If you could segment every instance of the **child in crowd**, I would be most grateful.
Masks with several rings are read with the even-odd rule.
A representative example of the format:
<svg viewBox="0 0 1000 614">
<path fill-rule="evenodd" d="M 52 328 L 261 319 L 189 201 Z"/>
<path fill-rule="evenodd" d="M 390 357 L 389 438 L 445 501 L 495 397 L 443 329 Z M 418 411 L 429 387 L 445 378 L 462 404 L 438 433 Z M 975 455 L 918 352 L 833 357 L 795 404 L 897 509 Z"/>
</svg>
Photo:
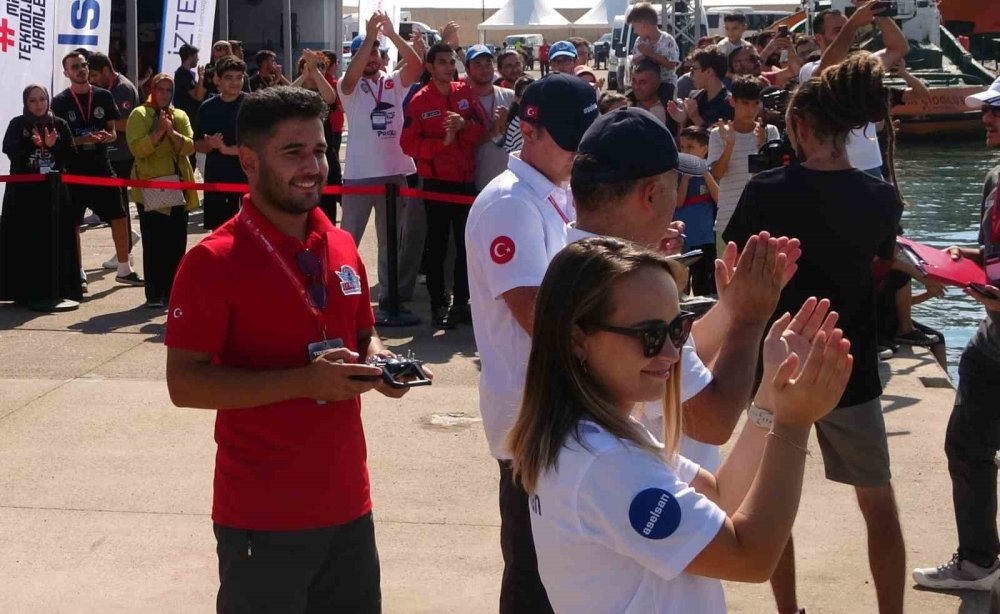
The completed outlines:
<svg viewBox="0 0 1000 614">
<path fill-rule="evenodd" d="M 685 252 L 697 249 L 703 250 L 702 258 L 690 266 L 690 282 L 692 292 L 696 295 L 707 295 L 715 293 L 714 272 L 714 265 L 717 253 L 713 229 L 715 222 L 719 187 L 711 173 L 706 173 L 702 176 L 681 175 L 678 190 L 677 207 L 674 214 L 674 221 L 684 221 L 686 228 Z M 681 131 L 678 139 L 680 152 L 706 160 L 709 150 L 709 132 L 703 128 L 690 126 Z"/>
<path fill-rule="evenodd" d="M 710 133 L 708 160 L 712 175 L 719 185 L 717 216 L 715 229 L 718 237 L 725 230 L 742 195 L 744 188 L 752 176 L 748 166 L 748 156 L 757 153 L 760 147 L 770 140 L 777 140 L 781 137 L 776 127 L 771 125 L 763 126 L 758 120 L 762 87 L 759 79 L 745 74 L 734 79 L 729 102 L 734 110 L 734 120 L 720 122 Z"/>
<path fill-rule="evenodd" d="M 611 91 L 606 91 L 600 95 L 598 102 L 599 111 L 603 115 L 620 108 L 628 106 L 628 101 L 627 97 L 617 92 Z"/>
<path fill-rule="evenodd" d="M 629 60 L 633 65 L 644 59 L 648 59 L 657 64 L 661 72 L 660 98 L 664 106 L 673 99 L 676 91 L 677 78 L 676 69 L 680 64 L 680 53 L 678 45 L 673 36 L 659 29 L 659 16 L 651 4 L 646 1 L 634 5 L 626 20 L 633 28 L 637 36 Z"/>
</svg>

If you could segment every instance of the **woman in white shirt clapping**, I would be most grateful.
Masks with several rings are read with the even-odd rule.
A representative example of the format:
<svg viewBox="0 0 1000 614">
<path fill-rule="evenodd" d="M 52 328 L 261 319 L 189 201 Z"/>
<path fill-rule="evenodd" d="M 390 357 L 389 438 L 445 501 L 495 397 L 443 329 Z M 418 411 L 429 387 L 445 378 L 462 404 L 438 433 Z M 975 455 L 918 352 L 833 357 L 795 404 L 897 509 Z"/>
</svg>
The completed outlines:
<svg viewBox="0 0 1000 614">
<path fill-rule="evenodd" d="M 807 440 L 813 423 L 829 412 L 840 398 L 850 374 L 852 358 L 827 301 L 808 300 L 794 319 L 787 314 L 775 323 L 764 344 L 765 375 L 755 402 L 754 415 L 716 476 L 676 454 L 681 427 L 677 362 L 695 316 L 679 309 L 677 286 L 681 266 L 652 252 L 615 239 L 597 238 L 570 244 L 551 263 L 536 299 L 535 327 L 522 408 L 509 440 L 515 476 L 530 494 L 532 527 L 541 578 L 556 612 L 717 613 L 726 611 L 721 580 L 761 582 L 768 580 L 789 538 L 800 498 Z M 666 397 L 665 432 L 654 437 L 630 416 L 637 404 Z M 752 240 L 747 248 L 753 270 L 770 271 Z"/>
</svg>

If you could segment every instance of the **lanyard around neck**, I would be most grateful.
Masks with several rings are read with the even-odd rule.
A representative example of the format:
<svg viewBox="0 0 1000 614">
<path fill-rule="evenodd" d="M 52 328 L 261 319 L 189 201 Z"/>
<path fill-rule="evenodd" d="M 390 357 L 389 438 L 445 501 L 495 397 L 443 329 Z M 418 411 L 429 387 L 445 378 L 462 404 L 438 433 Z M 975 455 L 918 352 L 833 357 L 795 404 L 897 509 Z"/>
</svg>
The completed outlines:
<svg viewBox="0 0 1000 614">
<path fill-rule="evenodd" d="M 315 317 L 324 341 L 327 339 L 326 321 L 322 312 L 312 301 L 306 287 L 296 275 L 277 249 L 263 233 L 260 227 L 243 211 L 239 215 L 239 219 L 258 240 L 267 253 L 275 260 L 295 289 L 305 306 Z M 322 284 L 326 285 L 327 270 L 325 249 L 319 257 L 322 274 Z"/>
<path fill-rule="evenodd" d="M 86 113 L 85 114 L 81 103 L 76 93 L 70 88 L 70 93 L 73 98 L 75 103 L 81 114 L 84 123 L 89 123 L 93 104 L 93 86 L 90 84 L 88 94 L 88 104 Z"/>
</svg>

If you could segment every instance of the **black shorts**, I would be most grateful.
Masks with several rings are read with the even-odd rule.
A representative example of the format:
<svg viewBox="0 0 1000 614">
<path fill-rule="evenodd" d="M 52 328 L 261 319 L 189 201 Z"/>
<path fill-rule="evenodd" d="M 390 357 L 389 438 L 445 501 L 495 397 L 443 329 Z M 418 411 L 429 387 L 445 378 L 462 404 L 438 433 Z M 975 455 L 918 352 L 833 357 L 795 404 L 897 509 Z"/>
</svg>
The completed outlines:
<svg viewBox="0 0 1000 614">
<path fill-rule="evenodd" d="M 99 186 L 69 185 L 68 187 L 73 209 L 77 217 L 77 222 L 82 223 L 86 209 L 91 209 L 103 222 L 109 222 L 127 217 L 126 205 L 120 188 Z M 104 177 L 113 177 L 114 175 L 109 165 L 106 171 L 85 173 L 81 172 L 73 173 L 85 175 Z"/>
</svg>

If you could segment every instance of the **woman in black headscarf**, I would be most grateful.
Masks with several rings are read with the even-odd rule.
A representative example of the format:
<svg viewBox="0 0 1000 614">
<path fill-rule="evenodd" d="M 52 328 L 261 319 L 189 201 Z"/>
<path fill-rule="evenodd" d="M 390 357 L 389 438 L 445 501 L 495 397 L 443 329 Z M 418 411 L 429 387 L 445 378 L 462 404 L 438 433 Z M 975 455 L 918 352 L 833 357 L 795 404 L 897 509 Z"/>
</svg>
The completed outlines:
<svg viewBox="0 0 1000 614">
<path fill-rule="evenodd" d="M 64 185 L 61 189 L 58 220 L 52 220 L 49 182 L 7 183 L 0 218 L 0 300 L 33 303 L 59 299 L 80 300 L 82 296 L 81 267 L 75 244 L 74 216 L 69 210 L 69 195 Z M 71 132 L 67 123 L 51 114 L 49 93 L 44 86 L 33 84 L 23 90 L 23 113 L 10 121 L 1 148 L 10 160 L 10 173 L 14 175 L 65 172 L 66 162 L 75 150 Z M 52 288 L 51 277 L 54 268 L 58 273 L 58 289 Z"/>
</svg>

